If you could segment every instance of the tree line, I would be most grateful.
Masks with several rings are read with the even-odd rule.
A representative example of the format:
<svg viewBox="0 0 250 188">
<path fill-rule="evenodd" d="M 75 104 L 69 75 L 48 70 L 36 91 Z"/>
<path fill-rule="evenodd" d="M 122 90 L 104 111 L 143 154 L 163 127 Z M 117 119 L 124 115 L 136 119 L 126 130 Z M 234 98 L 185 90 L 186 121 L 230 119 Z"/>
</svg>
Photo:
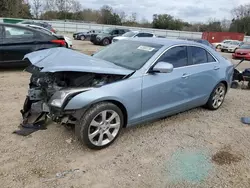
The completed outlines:
<svg viewBox="0 0 250 188">
<path fill-rule="evenodd" d="M 246 35 L 250 35 L 250 4 L 240 5 L 231 10 L 232 19 L 225 19 L 221 20 L 211 19 L 204 23 L 189 23 L 168 14 L 153 14 L 151 22 L 146 19 L 139 20 L 136 11 L 130 15 L 127 15 L 123 10 L 114 10 L 111 6 L 105 5 L 97 10 L 87 8 L 83 8 L 81 3 L 77 0 L 0 0 L 0 17 L 10 17 L 31 19 L 60 20 L 67 20 L 98 23 L 103 24 L 145 27 L 152 28 L 174 30 L 196 31 L 200 32 L 207 31 L 228 31 L 245 33 Z"/>
</svg>

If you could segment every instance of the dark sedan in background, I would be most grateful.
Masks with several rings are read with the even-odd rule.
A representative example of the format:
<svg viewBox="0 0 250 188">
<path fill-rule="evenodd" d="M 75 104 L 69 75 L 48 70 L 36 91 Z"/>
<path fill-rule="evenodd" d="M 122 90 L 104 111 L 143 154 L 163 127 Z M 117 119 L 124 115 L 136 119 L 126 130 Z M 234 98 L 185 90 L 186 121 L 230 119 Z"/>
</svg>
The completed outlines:
<svg viewBox="0 0 250 188">
<path fill-rule="evenodd" d="M 93 34 L 98 34 L 102 32 L 99 30 L 91 30 L 86 32 L 81 32 L 75 33 L 73 34 L 73 38 L 76 40 L 84 40 L 82 41 L 86 40 L 89 40 L 92 33 Z"/>
<path fill-rule="evenodd" d="M 123 35 L 125 33 L 131 31 L 128 29 L 112 28 L 109 28 L 105 29 L 102 33 L 98 34 L 92 34 L 90 40 L 93 44 L 97 45 L 101 45 L 106 46 L 110 44 L 111 42 L 112 44 L 112 39 L 115 37 Z"/>
<path fill-rule="evenodd" d="M 31 52 L 54 47 L 65 47 L 65 41 L 63 36 L 57 36 L 53 35 L 28 27 L 20 25 L 14 24 L 8 24 L 0 23 L 0 68 L 13 67 L 21 67 L 26 66 L 30 63 L 22 59 L 25 55 Z"/>
</svg>

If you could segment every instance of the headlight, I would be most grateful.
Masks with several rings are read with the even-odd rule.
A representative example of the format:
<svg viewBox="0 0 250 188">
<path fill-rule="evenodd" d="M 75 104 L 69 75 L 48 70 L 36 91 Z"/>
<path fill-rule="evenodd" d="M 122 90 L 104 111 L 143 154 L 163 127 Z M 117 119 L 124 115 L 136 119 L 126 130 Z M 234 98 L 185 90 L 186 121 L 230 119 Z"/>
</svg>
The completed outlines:
<svg viewBox="0 0 250 188">
<path fill-rule="evenodd" d="M 102 38 L 96 37 L 97 41 L 100 41 L 101 39 Z"/>
<path fill-rule="evenodd" d="M 54 94 L 51 98 L 49 102 L 50 105 L 53 106 L 61 108 L 68 97 L 70 97 L 70 96 L 78 94 L 89 90 L 93 88 L 72 88 L 70 89 L 63 89 L 56 92 Z"/>
</svg>

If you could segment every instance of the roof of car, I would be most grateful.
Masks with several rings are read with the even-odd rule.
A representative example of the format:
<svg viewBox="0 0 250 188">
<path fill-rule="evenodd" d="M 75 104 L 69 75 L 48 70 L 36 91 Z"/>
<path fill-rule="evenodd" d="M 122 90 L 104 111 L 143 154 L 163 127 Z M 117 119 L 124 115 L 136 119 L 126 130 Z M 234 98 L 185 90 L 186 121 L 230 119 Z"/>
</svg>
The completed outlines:
<svg viewBox="0 0 250 188">
<path fill-rule="evenodd" d="M 3 26 L 16 27 L 20 28 L 24 28 L 34 31 L 38 32 L 37 29 L 31 28 L 32 27 L 27 27 L 27 25 L 17 24 L 4 23 L 0 23 L 0 27 L 2 25 Z"/>
<path fill-rule="evenodd" d="M 136 38 L 130 38 L 125 40 L 129 40 L 138 41 L 144 42 L 153 43 L 162 45 L 167 46 L 182 44 L 198 45 L 202 45 L 202 44 L 192 41 L 187 40 L 175 39 L 160 38 L 144 37 L 140 37 Z"/>
</svg>

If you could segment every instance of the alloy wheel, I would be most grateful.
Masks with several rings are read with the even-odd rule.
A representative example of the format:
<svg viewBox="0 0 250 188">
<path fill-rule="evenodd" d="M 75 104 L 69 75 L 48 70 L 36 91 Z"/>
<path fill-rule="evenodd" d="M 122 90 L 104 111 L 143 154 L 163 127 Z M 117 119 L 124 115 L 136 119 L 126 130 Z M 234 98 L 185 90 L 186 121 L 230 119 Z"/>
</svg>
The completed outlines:
<svg viewBox="0 0 250 188">
<path fill-rule="evenodd" d="M 103 146 L 108 144 L 114 140 L 117 135 L 118 134 L 121 127 L 121 120 L 119 116 L 115 111 L 111 110 L 105 110 L 101 112 L 94 117 L 91 122 L 88 131 L 88 137 L 91 143 L 96 146 Z"/>
<path fill-rule="evenodd" d="M 221 85 L 220 87 L 219 85 L 218 89 L 217 87 L 214 93 L 214 95 L 212 99 L 212 106 L 217 109 L 218 108 L 220 107 L 223 102 L 225 95 L 225 87 Z"/>
</svg>

